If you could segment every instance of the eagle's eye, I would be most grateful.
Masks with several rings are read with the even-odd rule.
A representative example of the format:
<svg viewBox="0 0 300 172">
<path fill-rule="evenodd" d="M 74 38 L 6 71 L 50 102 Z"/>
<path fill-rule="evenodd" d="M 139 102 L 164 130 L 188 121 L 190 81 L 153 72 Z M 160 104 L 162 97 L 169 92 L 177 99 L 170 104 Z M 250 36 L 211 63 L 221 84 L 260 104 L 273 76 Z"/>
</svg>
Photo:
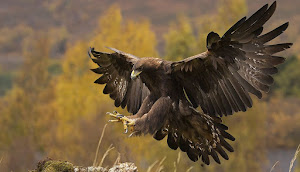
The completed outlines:
<svg viewBox="0 0 300 172">
<path fill-rule="evenodd" d="M 131 75 L 131 79 L 136 79 L 140 74 L 141 72 L 142 74 L 142 71 L 137 69 L 133 70 L 132 69 Z"/>
</svg>

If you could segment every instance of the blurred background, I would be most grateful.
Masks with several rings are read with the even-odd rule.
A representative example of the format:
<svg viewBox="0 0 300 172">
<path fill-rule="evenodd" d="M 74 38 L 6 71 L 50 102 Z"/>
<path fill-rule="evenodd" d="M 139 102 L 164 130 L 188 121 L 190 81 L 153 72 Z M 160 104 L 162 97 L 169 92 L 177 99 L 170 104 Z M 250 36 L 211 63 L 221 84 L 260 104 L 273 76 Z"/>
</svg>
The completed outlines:
<svg viewBox="0 0 300 172">
<path fill-rule="evenodd" d="M 212 30 L 221 35 L 241 17 L 252 14 L 266 3 L 273 3 L 268 0 L 189 0 L 185 1 L 177 0 L 128 1 L 96 0 L 26 0 L 18 0 L 10 1 L 0 0 L 0 150 L 0 171 L 12 171 L 17 172 L 35 168 L 37 163 L 47 157 L 68 161 L 81 166 L 88 166 L 93 164 L 97 146 L 102 130 L 109 118 L 104 114 L 108 111 L 117 110 L 121 113 L 126 114 L 125 110 L 115 108 L 111 99 L 102 93 L 103 87 L 92 83 L 99 77 L 88 69 L 96 67 L 87 56 L 88 47 L 93 47 L 100 51 L 109 51 L 103 46 L 110 46 L 141 57 L 148 56 L 155 56 L 171 60 L 177 60 L 204 51 L 206 36 Z M 269 171 L 276 161 L 280 161 L 273 171 L 288 171 L 290 162 L 300 141 L 300 10 L 300 0 L 278 0 L 277 10 L 265 28 L 265 33 L 289 20 L 290 26 L 283 35 L 274 42 L 293 42 L 295 46 L 279 55 L 286 57 L 286 62 L 279 66 L 280 72 L 275 77 L 275 83 L 270 92 L 261 101 L 254 97 L 254 108 L 244 113 L 240 113 L 224 118 L 230 133 L 236 137 L 236 141 L 231 143 L 235 149 L 235 153 L 229 153 L 229 161 L 222 159 L 221 166 L 213 162 L 210 166 L 203 166 L 200 161 L 194 163 L 189 160 L 186 154 L 169 149 L 165 140 L 158 142 L 150 136 L 139 138 L 129 138 L 123 133 L 122 124 L 108 124 L 99 151 L 100 158 L 112 143 L 113 148 L 104 161 L 104 166 L 111 166 L 120 154 L 121 162 L 134 162 L 142 172 L 147 170 L 152 163 L 154 170 L 160 161 L 166 171 L 190 171 L 250 172 Z M 293 169 L 300 171 L 300 157 Z"/>
</svg>

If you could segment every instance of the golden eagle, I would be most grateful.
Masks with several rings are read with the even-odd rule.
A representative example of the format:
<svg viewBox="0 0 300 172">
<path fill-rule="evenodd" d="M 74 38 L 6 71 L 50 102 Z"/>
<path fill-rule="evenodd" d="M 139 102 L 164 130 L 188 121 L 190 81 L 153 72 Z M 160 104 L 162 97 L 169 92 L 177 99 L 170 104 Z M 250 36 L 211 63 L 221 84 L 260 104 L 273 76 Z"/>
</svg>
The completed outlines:
<svg viewBox="0 0 300 172">
<path fill-rule="evenodd" d="M 110 121 L 123 122 L 125 131 L 132 129 L 131 135 L 150 134 L 157 140 L 161 140 L 167 135 L 167 143 L 170 148 L 175 150 L 179 147 L 193 161 L 200 159 L 206 164 L 210 163 L 209 155 L 218 163 L 220 163 L 218 154 L 228 161 L 228 156 L 224 148 L 230 152 L 234 151 L 232 147 L 225 139 L 235 141 L 234 137 L 225 130 L 229 128 L 222 123 L 221 117 L 233 114 L 234 112 L 245 111 L 253 105 L 249 92 L 262 99 L 262 92 L 268 92 L 273 80 L 272 75 L 278 72 L 275 66 L 284 62 L 285 58 L 273 55 L 291 47 L 291 43 L 274 44 L 270 45 L 266 44 L 284 32 L 288 26 L 288 22 L 271 31 L 262 35 L 263 26 L 273 14 L 276 8 L 276 1 L 269 8 L 267 3 L 249 18 L 244 17 L 236 23 L 221 37 L 216 33 L 212 32 L 207 35 L 207 51 L 180 61 L 173 62 L 151 57 L 140 58 L 113 48 L 109 48 L 115 53 L 96 52 L 92 47 L 88 53 L 94 55 L 93 61 L 100 66 L 92 71 L 103 75 L 94 82 L 106 85 L 102 93 L 107 94 L 114 100 L 115 106 L 125 108 L 134 115 L 125 116 L 116 112 L 108 114 L 116 119 Z M 202 111 L 198 111 L 196 107 L 201 107 Z"/>
</svg>

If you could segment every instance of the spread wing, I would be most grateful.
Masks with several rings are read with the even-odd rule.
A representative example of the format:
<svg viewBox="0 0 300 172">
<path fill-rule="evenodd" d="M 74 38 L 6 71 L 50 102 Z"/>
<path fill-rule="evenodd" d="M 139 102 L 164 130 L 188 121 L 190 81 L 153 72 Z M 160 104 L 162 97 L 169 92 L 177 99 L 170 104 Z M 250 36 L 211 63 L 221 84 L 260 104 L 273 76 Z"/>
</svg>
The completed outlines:
<svg viewBox="0 0 300 172">
<path fill-rule="evenodd" d="M 287 29 L 288 22 L 271 31 L 261 36 L 263 26 L 273 14 L 276 8 L 276 1 L 269 7 L 265 5 L 250 17 L 247 20 L 245 16 L 235 24 L 220 38 L 218 34 L 211 32 L 207 38 L 207 45 L 208 51 L 171 64 L 171 70 L 173 75 L 182 86 L 193 106 L 196 107 L 200 105 L 203 111 L 208 114 L 214 116 L 230 115 L 234 112 L 243 111 L 252 106 L 252 101 L 249 92 L 260 98 L 262 97 L 262 92 L 268 92 L 270 86 L 273 82 L 272 74 L 278 73 L 275 66 L 284 62 L 285 58 L 273 55 L 290 47 L 292 43 L 288 43 L 269 45 L 265 44 L 277 37 Z"/>
<path fill-rule="evenodd" d="M 103 90 L 103 94 L 109 94 L 112 99 L 115 100 L 115 106 L 117 107 L 121 106 L 123 108 L 127 107 L 128 112 L 135 114 L 139 109 L 143 101 L 149 94 L 149 90 L 142 81 L 138 78 L 134 80 L 131 80 L 130 76 L 132 69 L 133 65 L 138 61 L 138 57 L 123 52 L 113 48 L 108 48 L 116 52 L 114 53 L 97 52 L 92 47 L 89 52 L 89 56 L 91 54 L 96 58 L 92 58 L 93 62 L 94 62 L 100 66 L 96 69 L 92 69 L 92 71 L 98 74 L 102 74 L 103 75 L 94 82 L 100 84 L 106 84 Z"/>
</svg>

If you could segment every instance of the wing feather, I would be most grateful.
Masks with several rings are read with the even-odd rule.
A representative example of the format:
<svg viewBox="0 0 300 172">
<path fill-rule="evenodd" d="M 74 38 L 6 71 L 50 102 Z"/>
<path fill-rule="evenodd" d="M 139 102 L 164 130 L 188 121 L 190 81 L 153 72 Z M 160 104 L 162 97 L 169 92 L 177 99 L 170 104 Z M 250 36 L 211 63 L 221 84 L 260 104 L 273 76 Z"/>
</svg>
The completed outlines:
<svg viewBox="0 0 300 172">
<path fill-rule="evenodd" d="M 265 5 L 249 18 L 244 17 L 235 24 L 221 37 L 217 34 L 213 32 L 209 33 L 207 37 L 207 45 L 208 51 L 176 62 L 171 63 L 171 72 L 186 91 L 189 98 L 192 102 L 194 107 L 201 106 L 202 110 L 210 115 L 215 116 L 229 115 L 234 112 L 245 111 L 252 106 L 252 100 L 249 94 L 250 92 L 260 98 L 262 97 L 262 92 L 268 92 L 271 84 L 275 81 L 271 75 L 277 73 L 276 65 L 283 63 L 285 58 L 273 55 L 291 47 L 292 43 L 283 43 L 271 45 L 264 45 L 283 33 L 288 28 L 288 22 L 267 33 L 262 36 L 263 26 L 271 17 L 274 13 L 276 8 L 276 1 L 271 6 Z"/>
<path fill-rule="evenodd" d="M 131 80 L 130 75 L 133 65 L 137 62 L 138 58 L 130 54 L 121 51 L 116 49 L 107 47 L 108 48 L 115 52 L 113 53 L 98 52 L 91 48 L 88 55 L 92 54 L 96 58 L 92 58 L 93 62 L 95 62 L 99 67 L 95 69 L 92 69 L 92 71 L 98 74 L 102 74 L 102 76 L 97 79 L 94 83 L 101 84 L 106 84 L 103 90 L 103 94 L 109 94 L 112 99 L 115 100 L 115 106 L 117 107 L 121 106 L 124 109 L 127 105 L 127 110 L 131 113 L 135 114 L 139 109 L 143 101 L 150 93 L 148 89 L 142 81 L 138 78 L 135 80 Z"/>
</svg>

